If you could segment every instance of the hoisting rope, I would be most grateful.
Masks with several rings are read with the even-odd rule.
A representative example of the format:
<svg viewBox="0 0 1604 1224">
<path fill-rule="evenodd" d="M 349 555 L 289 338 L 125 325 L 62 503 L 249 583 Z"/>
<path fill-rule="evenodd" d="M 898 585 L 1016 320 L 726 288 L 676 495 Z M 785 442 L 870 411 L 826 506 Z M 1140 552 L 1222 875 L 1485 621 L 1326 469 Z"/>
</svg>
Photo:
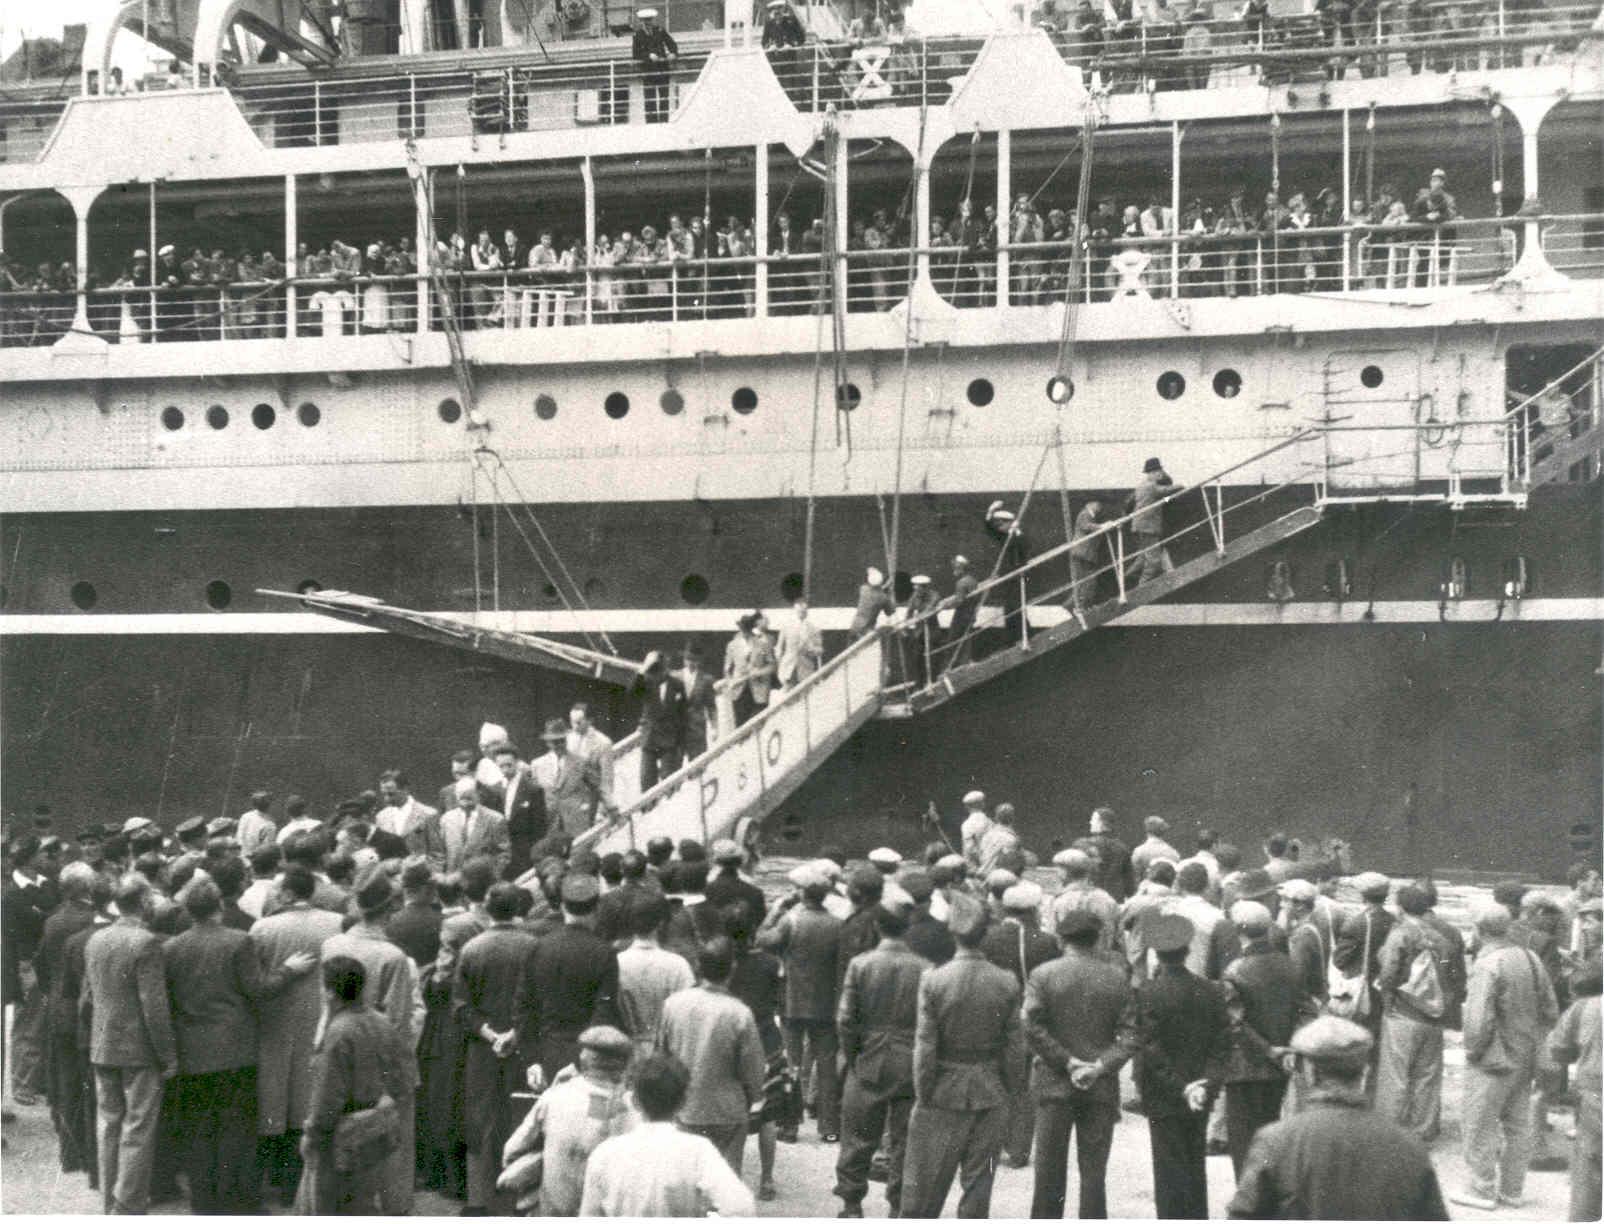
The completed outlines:
<svg viewBox="0 0 1604 1224">
<path fill-rule="evenodd" d="M 827 112 L 824 121 L 824 136 L 826 147 L 826 162 L 821 166 L 804 157 L 799 160 L 799 170 L 823 182 L 826 198 L 824 202 L 825 234 L 820 250 L 817 288 L 810 306 L 816 318 L 814 357 L 813 394 L 804 536 L 803 579 L 803 597 L 811 599 L 816 501 L 816 483 L 823 372 L 824 298 L 835 254 L 830 239 L 830 215 L 834 193 L 834 159 L 830 152 L 829 134 L 834 125 L 834 109 Z"/>
<path fill-rule="evenodd" d="M 908 397 L 911 374 L 911 354 L 914 318 L 914 293 L 917 268 L 916 251 L 923 245 L 924 237 L 913 233 L 911 229 L 905 264 L 906 296 L 904 300 L 905 320 L 902 350 L 902 378 L 900 391 L 894 471 L 890 532 L 886 542 L 887 576 L 895 585 L 900 538 L 901 502 Z M 915 199 L 914 216 L 918 219 L 917 201 L 921 177 L 927 175 L 927 169 L 923 167 L 928 113 L 925 97 L 922 92 L 913 179 L 910 189 Z M 977 127 L 974 139 L 979 139 Z"/>
<path fill-rule="evenodd" d="M 1089 235 L 1088 210 L 1098 116 L 1094 98 L 1088 96 L 1084 131 L 1081 141 L 1082 157 L 1077 188 L 1075 218 L 1076 232 L 1072 234 L 1065 300 L 1065 310 L 1056 358 L 1054 376 L 1048 383 L 1049 397 L 1060 410 L 1074 392 L 1071 374 L 1075 343 L 1078 333 L 1078 312 L 1084 265 L 1089 241 L 1082 241 L 1082 231 Z"/>
</svg>

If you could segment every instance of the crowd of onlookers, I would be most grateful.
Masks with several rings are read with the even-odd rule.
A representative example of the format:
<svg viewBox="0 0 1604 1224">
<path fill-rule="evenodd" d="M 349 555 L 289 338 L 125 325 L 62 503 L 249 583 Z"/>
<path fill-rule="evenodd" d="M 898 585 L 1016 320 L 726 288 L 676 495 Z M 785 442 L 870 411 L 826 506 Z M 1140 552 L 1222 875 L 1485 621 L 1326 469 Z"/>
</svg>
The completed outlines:
<svg viewBox="0 0 1604 1224">
<path fill-rule="evenodd" d="M 1021 193 L 1004 224 L 991 204 L 932 215 L 925 246 L 936 290 L 961 307 L 995 304 L 998 247 L 1010 251 L 1008 302 L 1022 306 L 1060 300 L 1068 289 L 1071 244 L 1082 243 L 1086 300 L 1102 300 L 1131 289 L 1196 296 L 1432 285 L 1451 281 L 1460 213 L 1441 169 L 1410 196 L 1384 183 L 1372 199 L 1343 202 L 1337 188 L 1266 194 L 1256 203 L 1240 185 L 1216 205 L 1194 196 L 1177 216 L 1156 194 L 1121 206 L 1113 196 L 1099 199 L 1085 224 L 1076 224 L 1073 210 Z M 669 214 L 666 224 L 602 228 L 592 243 L 551 226 L 534 229 L 533 242 L 509 225 L 497 240 L 486 226 L 470 241 L 462 230 L 437 243 L 433 264 L 461 329 L 552 326 L 577 323 L 751 316 L 756 308 L 757 244 L 753 221 L 729 213 L 722 224 L 690 211 Z M 133 343 L 158 333 L 162 339 L 270 338 L 285 332 L 287 264 L 271 251 L 194 247 L 186 257 L 165 243 L 154 260 L 141 248 L 114 274 L 90 272 L 88 322 L 96 334 Z M 410 237 L 353 245 L 338 239 L 296 252 L 297 335 L 314 336 L 413 331 L 417 324 L 417 255 Z M 857 211 L 848 222 L 846 304 L 851 311 L 887 310 L 907 294 L 912 223 L 904 205 Z M 49 344 L 72 326 L 76 273 L 71 262 L 26 265 L 0 256 L 0 344 Z M 822 217 L 803 225 L 781 209 L 768 236 L 769 313 L 794 314 L 826 309 L 830 283 L 819 261 L 828 239 Z"/>
</svg>

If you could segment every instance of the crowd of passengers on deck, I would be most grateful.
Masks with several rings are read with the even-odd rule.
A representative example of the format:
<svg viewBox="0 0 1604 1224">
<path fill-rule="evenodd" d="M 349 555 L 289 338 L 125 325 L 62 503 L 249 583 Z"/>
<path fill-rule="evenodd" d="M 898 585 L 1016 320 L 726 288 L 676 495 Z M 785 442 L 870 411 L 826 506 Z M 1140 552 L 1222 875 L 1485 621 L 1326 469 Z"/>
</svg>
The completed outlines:
<svg viewBox="0 0 1604 1224">
<path fill-rule="evenodd" d="M 923 248 L 936 291 L 957 306 L 996 304 L 999 247 L 1009 253 L 1007 302 L 1036 306 L 1063 299 L 1069 288 L 1073 245 L 1078 241 L 1083 259 L 1080 293 L 1101 302 L 1131 291 L 1196 297 L 1347 289 L 1428 287 L 1451 282 L 1461 240 L 1458 205 L 1440 168 L 1413 193 L 1399 193 L 1388 183 L 1344 209 L 1335 188 L 1264 194 L 1255 205 L 1241 186 L 1212 204 L 1192 197 L 1179 215 L 1153 195 L 1127 203 L 1101 197 L 1084 225 L 1067 209 L 1021 193 L 1003 224 L 990 203 L 976 211 L 968 200 L 932 217 Z M 757 246 L 753 222 L 729 214 L 721 225 L 688 211 L 669 215 L 665 224 L 603 228 L 592 245 L 555 227 L 480 229 L 472 242 L 459 230 L 435 245 L 437 287 L 463 330 L 540 327 L 628 321 L 750 317 L 756 312 Z M 294 281 L 274 251 L 195 246 L 186 258 L 170 243 L 159 246 L 154 266 L 141 248 L 116 272 L 90 271 L 87 318 L 95 334 L 123 342 L 283 337 L 291 283 L 295 286 L 296 334 L 313 338 L 417 330 L 417 259 L 413 241 L 405 236 L 355 245 L 337 239 L 316 248 L 299 244 Z M 850 311 L 886 311 L 906 297 L 915 254 L 905 200 L 902 208 L 878 207 L 852 215 L 847 232 L 846 306 Z M 0 256 L 0 342 L 13 347 L 52 343 L 72 328 L 77 272 L 72 264 Z M 783 315 L 825 311 L 831 289 L 821 256 L 828 242 L 822 217 L 802 227 L 783 209 L 768 237 L 768 312 Z"/>
</svg>

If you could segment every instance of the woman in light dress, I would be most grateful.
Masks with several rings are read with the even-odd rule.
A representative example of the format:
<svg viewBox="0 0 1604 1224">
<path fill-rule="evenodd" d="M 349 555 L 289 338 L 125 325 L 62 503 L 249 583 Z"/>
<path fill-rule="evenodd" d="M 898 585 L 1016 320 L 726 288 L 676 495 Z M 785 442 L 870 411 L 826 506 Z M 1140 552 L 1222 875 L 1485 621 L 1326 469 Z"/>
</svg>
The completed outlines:
<svg viewBox="0 0 1604 1224">
<path fill-rule="evenodd" d="M 610 322 L 616 308 L 614 279 L 611 270 L 615 263 L 614 246 L 609 236 L 603 233 L 598 236 L 590 257 L 590 264 L 594 271 L 592 280 L 594 296 L 593 314 L 597 322 Z"/>
</svg>

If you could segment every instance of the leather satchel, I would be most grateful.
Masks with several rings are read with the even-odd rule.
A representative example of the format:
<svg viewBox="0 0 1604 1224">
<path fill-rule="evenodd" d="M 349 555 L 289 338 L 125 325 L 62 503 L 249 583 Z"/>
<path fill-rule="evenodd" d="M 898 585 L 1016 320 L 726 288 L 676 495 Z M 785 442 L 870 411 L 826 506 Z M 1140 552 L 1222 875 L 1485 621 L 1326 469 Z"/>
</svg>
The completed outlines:
<svg viewBox="0 0 1604 1224">
<path fill-rule="evenodd" d="M 335 1170 L 342 1174 L 349 1174 L 363 1168 L 371 1168 L 385 1160 L 400 1144 L 400 1125 L 399 1110 L 393 1098 L 386 1092 L 373 1106 L 344 1115 L 335 1126 L 332 1141 L 332 1159 Z"/>
</svg>

